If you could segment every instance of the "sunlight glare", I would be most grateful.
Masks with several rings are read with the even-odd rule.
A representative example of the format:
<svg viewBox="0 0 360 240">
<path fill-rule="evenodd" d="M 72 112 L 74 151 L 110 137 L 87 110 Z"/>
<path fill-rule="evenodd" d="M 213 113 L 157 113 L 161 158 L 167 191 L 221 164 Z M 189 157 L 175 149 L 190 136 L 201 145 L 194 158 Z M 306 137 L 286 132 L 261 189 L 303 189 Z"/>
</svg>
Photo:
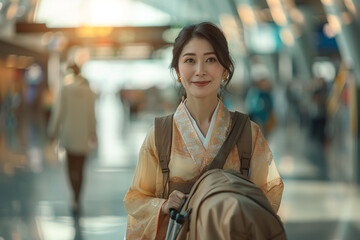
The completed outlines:
<svg viewBox="0 0 360 240">
<path fill-rule="evenodd" d="M 65 0 L 61 1 L 51 0 L 42 0 L 39 7 L 39 11 L 35 20 L 35 22 L 44 23 L 49 27 L 68 27 L 91 26 L 160 26 L 169 24 L 170 19 L 170 15 L 162 11 L 140 2 L 127 0 L 91 0 L 87 1 L 73 0 Z"/>
</svg>

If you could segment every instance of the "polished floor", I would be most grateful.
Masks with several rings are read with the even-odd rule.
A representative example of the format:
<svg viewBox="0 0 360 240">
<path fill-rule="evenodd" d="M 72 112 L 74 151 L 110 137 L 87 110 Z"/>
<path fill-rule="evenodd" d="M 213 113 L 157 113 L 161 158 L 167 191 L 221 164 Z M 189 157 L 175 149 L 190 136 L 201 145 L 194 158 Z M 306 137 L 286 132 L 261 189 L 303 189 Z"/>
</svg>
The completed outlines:
<svg viewBox="0 0 360 240">
<path fill-rule="evenodd" d="M 131 182 L 140 146 L 149 128 L 152 124 L 153 114 L 143 114 L 129 120 L 121 104 L 114 94 L 102 94 L 99 99 L 97 107 L 99 140 L 97 149 L 90 156 L 86 165 L 83 195 L 83 213 L 80 218 L 74 219 L 71 214 L 69 184 L 66 177 L 64 157 L 63 151 L 54 143 L 48 142 L 45 131 L 46 122 L 37 115 L 32 113 L 18 121 L 16 129 L 6 129 L 1 127 L 0 140 L 0 240 L 74 240 L 123 239 L 126 227 L 126 212 L 122 200 Z M 327 155 L 322 150 L 321 146 L 309 138 L 305 131 L 296 124 L 292 123 L 277 128 L 268 138 L 281 174 L 284 179 L 285 189 L 279 214 L 284 222 L 289 240 L 305 239 L 328 240 L 341 240 L 360 239 L 360 187 L 345 181 L 335 181 L 331 179 Z"/>
</svg>

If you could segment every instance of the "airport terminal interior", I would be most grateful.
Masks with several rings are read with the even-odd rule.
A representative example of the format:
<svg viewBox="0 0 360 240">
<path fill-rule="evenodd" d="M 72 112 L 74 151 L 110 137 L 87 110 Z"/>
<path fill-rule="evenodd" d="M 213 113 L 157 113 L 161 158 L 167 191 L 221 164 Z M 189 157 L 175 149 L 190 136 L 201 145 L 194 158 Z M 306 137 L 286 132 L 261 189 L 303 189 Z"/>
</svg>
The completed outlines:
<svg viewBox="0 0 360 240">
<path fill-rule="evenodd" d="M 210 21 L 220 27 L 226 36 L 235 66 L 234 76 L 226 91 L 222 92 L 224 105 L 230 110 L 246 113 L 259 125 L 269 145 L 284 183 L 284 189 L 278 214 L 283 222 L 288 240 L 349 240 L 360 239 L 360 115 L 360 0 L 106 0 L 0 0 L 0 240 L 101 240 L 126 239 L 127 213 L 123 201 L 133 179 L 140 148 L 156 117 L 173 113 L 182 99 L 175 72 L 170 69 L 173 43 L 181 28 L 189 24 Z M 95 110 L 97 139 L 90 144 L 90 152 L 85 162 L 81 200 L 81 214 L 74 216 L 72 209 L 72 195 L 67 170 L 66 151 L 57 138 L 49 137 L 48 128 L 62 88 L 74 80 L 74 74 L 66 70 L 70 62 L 81 66 L 81 75 L 88 80 L 91 89 L 96 95 Z"/>
</svg>

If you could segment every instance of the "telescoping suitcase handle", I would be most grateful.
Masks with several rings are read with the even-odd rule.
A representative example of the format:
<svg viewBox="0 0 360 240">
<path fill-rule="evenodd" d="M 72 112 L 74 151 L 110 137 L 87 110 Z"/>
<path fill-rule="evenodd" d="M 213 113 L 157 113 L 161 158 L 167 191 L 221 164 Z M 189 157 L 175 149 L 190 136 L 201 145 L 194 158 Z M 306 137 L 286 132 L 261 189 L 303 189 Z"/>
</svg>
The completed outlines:
<svg viewBox="0 0 360 240">
<path fill-rule="evenodd" d="M 185 220 L 186 214 L 182 215 L 181 213 L 180 215 L 181 210 L 183 207 L 187 199 L 188 198 L 184 198 L 181 205 L 180 205 L 179 209 L 170 208 L 170 218 L 169 222 L 166 236 L 165 240 L 169 240 L 176 239 L 176 237 L 178 234 Z"/>
</svg>

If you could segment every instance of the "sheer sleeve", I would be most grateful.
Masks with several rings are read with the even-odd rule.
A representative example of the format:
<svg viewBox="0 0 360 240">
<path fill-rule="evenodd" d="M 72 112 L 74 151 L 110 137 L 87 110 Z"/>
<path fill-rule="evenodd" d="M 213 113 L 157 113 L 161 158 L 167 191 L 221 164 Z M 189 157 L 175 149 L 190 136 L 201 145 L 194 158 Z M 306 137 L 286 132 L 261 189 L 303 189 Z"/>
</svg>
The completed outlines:
<svg viewBox="0 0 360 240">
<path fill-rule="evenodd" d="M 152 128 L 145 140 L 140 150 L 138 163 L 131 186 L 124 199 L 124 204 L 128 214 L 127 239 L 161 239 L 167 227 L 168 219 L 161 211 L 161 207 L 165 200 L 165 199 L 160 198 L 162 189 L 163 177 L 159 163 L 154 140 L 154 128 Z"/>
<path fill-rule="evenodd" d="M 251 173 L 250 180 L 252 181 L 260 187 L 268 199 L 276 213 L 279 208 L 282 196 L 284 186 L 281 178 L 278 171 L 274 160 L 273 155 L 258 125 L 252 122 L 252 129 L 253 153 L 251 161 Z"/>
</svg>

